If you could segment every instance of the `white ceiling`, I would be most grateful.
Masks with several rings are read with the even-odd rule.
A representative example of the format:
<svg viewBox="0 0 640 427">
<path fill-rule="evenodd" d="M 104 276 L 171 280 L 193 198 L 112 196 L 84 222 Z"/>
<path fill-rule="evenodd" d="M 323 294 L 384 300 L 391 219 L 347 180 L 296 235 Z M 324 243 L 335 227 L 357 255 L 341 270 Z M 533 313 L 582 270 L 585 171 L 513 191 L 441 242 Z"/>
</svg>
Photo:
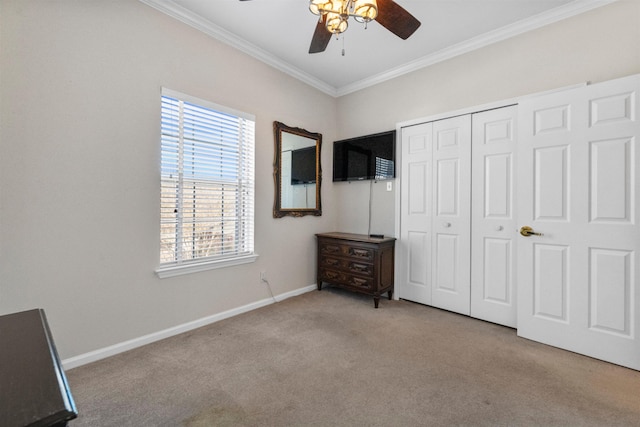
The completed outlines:
<svg viewBox="0 0 640 427">
<path fill-rule="evenodd" d="M 337 40 L 333 37 L 324 53 L 308 54 L 309 45 L 318 18 L 308 10 L 308 0 L 139 0 L 253 56 L 333 96 L 340 96 L 504 39 L 592 9 L 610 3 L 615 0 L 395 0 L 423 24 L 408 40 L 402 40 L 375 22 L 370 23 L 367 29 L 350 19 L 348 30 Z M 345 55 L 340 54 L 344 46 Z"/>
</svg>

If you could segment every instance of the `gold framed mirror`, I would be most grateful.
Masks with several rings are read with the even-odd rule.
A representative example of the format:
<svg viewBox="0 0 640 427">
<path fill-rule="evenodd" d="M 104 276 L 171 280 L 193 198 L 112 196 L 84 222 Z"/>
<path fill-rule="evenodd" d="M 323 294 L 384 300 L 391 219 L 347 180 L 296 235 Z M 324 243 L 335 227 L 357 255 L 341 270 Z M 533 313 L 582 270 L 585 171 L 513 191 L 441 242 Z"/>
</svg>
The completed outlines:
<svg viewBox="0 0 640 427">
<path fill-rule="evenodd" d="M 321 151 L 322 135 L 299 128 L 290 127 L 280 122 L 275 121 L 273 125 L 275 145 L 274 156 L 274 171 L 275 193 L 273 213 L 274 218 L 289 216 L 299 217 L 307 215 L 322 216 L 320 193 L 322 176 L 320 157 Z"/>
</svg>

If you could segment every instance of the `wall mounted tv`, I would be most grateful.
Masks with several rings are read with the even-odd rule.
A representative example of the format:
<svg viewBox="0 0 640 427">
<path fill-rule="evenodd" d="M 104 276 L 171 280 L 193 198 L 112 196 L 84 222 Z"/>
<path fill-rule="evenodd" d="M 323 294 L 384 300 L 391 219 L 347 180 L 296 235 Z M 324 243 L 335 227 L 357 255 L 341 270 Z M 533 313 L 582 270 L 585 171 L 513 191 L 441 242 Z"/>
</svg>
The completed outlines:
<svg viewBox="0 0 640 427">
<path fill-rule="evenodd" d="M 333 181 L 376 180 L 381 180 L 395 178 L 395 147 L 396 131 L 388 131 L 334 142 L 333 149 Z"/>
<path fill-rule="evenodd" d="M 291 185 L 309 184 L 316 182 L 316 147 L 314 146 L 304 148 L 291 151 Z"/>
</svg>

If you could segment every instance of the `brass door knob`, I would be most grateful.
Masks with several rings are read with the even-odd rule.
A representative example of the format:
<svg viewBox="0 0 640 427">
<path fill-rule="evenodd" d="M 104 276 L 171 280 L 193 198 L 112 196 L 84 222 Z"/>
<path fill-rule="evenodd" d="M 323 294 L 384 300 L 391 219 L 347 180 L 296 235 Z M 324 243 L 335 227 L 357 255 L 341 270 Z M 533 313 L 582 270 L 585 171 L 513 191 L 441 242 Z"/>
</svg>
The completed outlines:
<svg viewBox="0 0 640 427">
<path fill-rule="evenodd" d="M 532 228 L 529 226 L 522 226 L 520 230 L 520 234 L 523 236 L 528 237 L 533 235 L 538 236 L 543 236 L 543 233 L 534 232 Z"/>
</svg>

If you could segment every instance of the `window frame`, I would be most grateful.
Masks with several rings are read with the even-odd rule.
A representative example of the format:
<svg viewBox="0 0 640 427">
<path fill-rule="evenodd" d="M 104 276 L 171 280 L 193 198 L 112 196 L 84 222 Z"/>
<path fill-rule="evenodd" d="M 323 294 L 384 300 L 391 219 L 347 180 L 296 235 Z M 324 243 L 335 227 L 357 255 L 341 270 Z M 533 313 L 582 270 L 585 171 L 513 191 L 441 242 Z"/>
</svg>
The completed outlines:
<svg viewBox="0 0 640 427">
<path fill-rule="evenodd" d="M 163 278 L 244 264 L 255 262 L 258 256 L 255 252 L 255 127 L 255 116 L 250 114 L 239 111 L 163 87 L 161 91 L 161 104 L 166 96 L 190 104 L 212 110 L 218 113 L 234 116 L 238 119 L 252 121 L 254 128 L 253 140 L 250 147 L 251 153 L 250 159 L 251 163 L 250 168 L 251 204 L 252 208 L 250 215 L 251 222 L 250 251 L 231 255 L 217 255 L 160 263 L 155 272 L 159 278 Z M 160 197 L 160 226 L 162 230 L 162 188 L 164 176 L 160 166 L 160 182 L 161 186 Z M 162 135 L 163 123 L 161 116 L 160 120 L 161 166 L 164 152 L 162 144 L 163 139 Z M 177 229 L 185 225 L 176 220 Z M 214 178 L 207 182 L 217 182 Z M 157 256 L 160 261 L 162 252 Z M 242 160 L 238 160 L 239 163 L 244 164 Z M 158 247 L 161 251 L 162 245 Z M 159 238 L 162 240 L 162 233 Z"/>
</svg>

